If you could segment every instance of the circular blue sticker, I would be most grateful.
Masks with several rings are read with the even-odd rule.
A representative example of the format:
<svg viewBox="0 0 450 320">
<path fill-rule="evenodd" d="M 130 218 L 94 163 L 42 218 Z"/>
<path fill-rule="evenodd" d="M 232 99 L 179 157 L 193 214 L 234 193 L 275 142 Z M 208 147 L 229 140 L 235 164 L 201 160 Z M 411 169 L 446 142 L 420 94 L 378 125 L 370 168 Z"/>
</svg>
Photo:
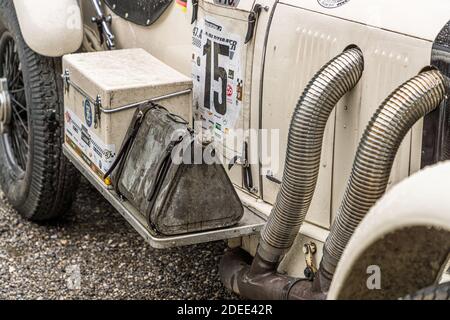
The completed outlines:
<svg viewBox="0 0 450 320">
<path fill-rule="evenodd" d="M 90 127 L 92 126 L 92 110 L 91 105 L 88 99 L 85 99 L 84 104 L 84 111 L 85 121 L 89 128 Z"/>
</svg>

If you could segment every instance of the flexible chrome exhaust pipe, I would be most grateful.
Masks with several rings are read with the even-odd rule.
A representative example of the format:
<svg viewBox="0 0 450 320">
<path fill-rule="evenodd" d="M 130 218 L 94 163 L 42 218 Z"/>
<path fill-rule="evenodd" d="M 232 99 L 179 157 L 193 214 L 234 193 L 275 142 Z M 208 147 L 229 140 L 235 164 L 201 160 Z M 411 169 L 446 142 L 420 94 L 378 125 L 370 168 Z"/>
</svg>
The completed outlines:
<svg viewBox="0 0 450 320">
<path fill-rule="evenodd" d="M 245 297 L 255 299 L 325 299 L 334 272 L 341 255 L 354 230 L 370 208 L 382 195 L 385 191 L 394 159 L 403 138 L 416 121 L 437 107 L 444 98 L 446 85 L 444 77 L 437 70 L 430 70 L 422 73 L 405 83 L 392 93 L 382 104 L 375 113 L 366 129 L 357 151 L 352 172 L 345 194 L 344 199 L 325 245 L 324 253 L 318 274 L 312 282 L 304 279 L 299 279 L 277 273 L 278 260 L 268 261 L 261 256 L 258 251 L 254 259 L 240 249 L 228 252 L 221 261 L 220 270 L 221 278 L 226 287 Z"/>
<path fill-rule="evenodd" d="M 355 230 L 368 211 L 385 192 L 395 157 L 398 149 L 405 135 L 418 120 L 439 106 L 446 93 L 445 79 L 438 70 L 429 70 L 421 73 L 402 85 L 389 96 L 381 105 L 373 116 L 364 132 L 357 151 L 352 170 L 342 202 L 324 247 L 324 252 L 319 271 L 319 276 L 322 288 L 327 292 L 338 263 L 347 244 Z"/>
<path fill-rule="evenodd" d="M 310 205 L 316 185 L 319 169 L 324 130 L 330 114 L 339 100 L 357 84 L 362 75 L 364 67 L 363 53 L 357 48 L 349 48 L 328 63 L 314 76 L 305 89 L 298 102 L 291 121 L 289 133 L 285 165 L 281 187 L 269 219 L 261 235 L 258 253 L 263 259 L 269 262 L 278 262 L 293 243 L 303 222 Z"/>
<path fill-rule="evenodd" d="M 234 250 L 225 255 L 221 262 L 220 271 L 222 281 L 227 288 L 247 298 L 258 299 L 291 299 L 312 298 L 318 299 L 325 298 L 321 292 L 311 292 L 311 281 L 301 280 L 284 275 L 277 274 L 277 265 L 285 253 L 292 245 L 309 208 L 312 199 L 318 176 L 323 137 L 326 123 L 334 107 L 341 98 L 357 84 L 362 75 L 364 67 L 363 55 L 360 49 L 354 47 L 348 49 L 333 59 L 319 70 L 309 83 L 300 97 L 292 118 L 289 133 L 286 160 L 281 188 L 268 221 L 262 233 L 256 256 L 253 261 L 241 252 Z"/>
</svg>

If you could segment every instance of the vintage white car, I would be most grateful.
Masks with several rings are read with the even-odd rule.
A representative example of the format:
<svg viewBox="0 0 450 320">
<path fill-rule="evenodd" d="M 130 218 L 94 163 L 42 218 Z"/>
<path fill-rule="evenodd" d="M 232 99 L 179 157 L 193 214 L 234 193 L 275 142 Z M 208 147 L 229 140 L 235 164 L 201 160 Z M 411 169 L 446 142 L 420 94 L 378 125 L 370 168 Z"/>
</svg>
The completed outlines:
<svg viewBox="0 0 450 320">
<path fill-rule="evenodd" d="M 450 299 L 450 161 L 450 77 L 450 1 L 434 0 L 239 0 L 0 0 L 0 184 L 10 204 L 23 216 L 36 222 L 56 218 L 69 209 L 82 173 L 151 245 L 159 249 L 227 239 L 230 248 L 219 265 L 224 286 L 248 299 Z M 210 146 L 221 155 L 221 163 L 186 164 L 173 162 L 173 149 L 187 138 L 203 152 Z M 185 132 L 178 140 L 168 135 L 175 127 Z"/>
</svg>

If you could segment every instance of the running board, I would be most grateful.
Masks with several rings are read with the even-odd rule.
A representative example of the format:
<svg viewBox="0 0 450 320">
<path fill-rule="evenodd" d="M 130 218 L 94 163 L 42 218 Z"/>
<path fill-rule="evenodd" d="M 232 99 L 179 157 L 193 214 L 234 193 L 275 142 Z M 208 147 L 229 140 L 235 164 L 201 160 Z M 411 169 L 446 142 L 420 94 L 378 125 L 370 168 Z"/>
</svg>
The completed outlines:
<svg viewBox="0 0 450 320">
<path fill-rule="evenodd" d="M 229 239 L 241 237 L 259 233 L 265 223 L 264 219 L 248 208 L 244 206 L 244 214 L 240 222 L 236 225 L 232 227 L 202 232 L 192 233 L 174 236 L 167 236 L 155 235 L 153 231 L 148 228 L 145 220 L 141 214 L 126 201 L 122 200 L 113 189 L 107 187 L 89 170 L 80 161 L 73 151 L 63 145 L 63 151 L 65 155 L 70 161 L 83 175 L 128 222 L 153 248 L 161 249 L 203 243 Z"/>
</svg>

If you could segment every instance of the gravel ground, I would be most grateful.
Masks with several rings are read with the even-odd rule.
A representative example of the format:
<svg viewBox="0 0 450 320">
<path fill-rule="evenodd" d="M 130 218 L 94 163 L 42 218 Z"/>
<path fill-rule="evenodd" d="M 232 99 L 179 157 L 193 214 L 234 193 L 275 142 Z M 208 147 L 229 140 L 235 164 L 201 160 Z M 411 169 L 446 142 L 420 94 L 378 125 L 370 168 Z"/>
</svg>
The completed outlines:
<svg viewBox="0 0 450 320">
<path fill-rule="evenodd" d="M 71 211 L 57 222 L 40 226 L 22 219 L 6 202 L 2 193 L 0 197 L 0 299 L 225 299 L 236 298 L 223 287 L 218 276 L 218 263 L 226 247 L 224 242 L 219 242 L 166 250 L 162 251 L 151 248 L 106 201 L 84 180 L 77 194 L 77 199 Z"/>
</svg>

